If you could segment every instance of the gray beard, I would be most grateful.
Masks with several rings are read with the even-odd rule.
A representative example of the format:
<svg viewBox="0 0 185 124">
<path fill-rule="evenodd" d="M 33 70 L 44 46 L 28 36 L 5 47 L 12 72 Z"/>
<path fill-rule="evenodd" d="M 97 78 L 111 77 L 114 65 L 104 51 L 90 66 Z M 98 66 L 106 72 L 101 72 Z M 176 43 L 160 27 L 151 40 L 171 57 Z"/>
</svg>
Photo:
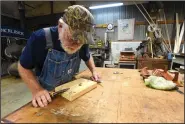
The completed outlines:
<svg viewBox="0 0 185 124">
<path fill-rule="evenodd" d="M 66 52 L 69 54 L 73 54 L 77 52 L 81 47 L 83 45 L 81 45 L 74 50 L 72 50 L 64 46 L 61 42 L 60 44 L 61 46 L 64 50 Z M 59 37 L 60 43 L 62 39 L 62 33 L 59 33 Z"/>
<path fill-rule="evenodd" d="M 77 52 L 81 47 L 82 45 L 78 47 L 74 50 L 72 50 L 66 47 L 61 43 L 61 46 L 64 50 L 66 52 L 69 54 L 73 54 Z"/>
</svg>

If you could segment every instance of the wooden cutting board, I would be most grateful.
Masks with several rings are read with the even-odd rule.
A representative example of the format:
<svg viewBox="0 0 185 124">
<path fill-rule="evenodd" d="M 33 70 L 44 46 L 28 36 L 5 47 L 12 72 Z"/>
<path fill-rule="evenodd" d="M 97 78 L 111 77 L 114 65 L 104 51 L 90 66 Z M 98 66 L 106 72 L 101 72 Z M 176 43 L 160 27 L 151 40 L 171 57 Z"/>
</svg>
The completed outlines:
<svg viewBox="0 0 185 124">
<path fill-rule="evenodd" d="M 81 78 L 77 79 L 62 85 L 55 88 L 55 91 L 59 91 L 66 88 L 70 88 L 69 90 L 61 94 L 61 96 L 65 98 L 70 101 L 72 101 L 83 95 L 88 92 L 97 87 L 97 82 L 92 81 L 87 79 L 86 79 Z"/>
</svg>

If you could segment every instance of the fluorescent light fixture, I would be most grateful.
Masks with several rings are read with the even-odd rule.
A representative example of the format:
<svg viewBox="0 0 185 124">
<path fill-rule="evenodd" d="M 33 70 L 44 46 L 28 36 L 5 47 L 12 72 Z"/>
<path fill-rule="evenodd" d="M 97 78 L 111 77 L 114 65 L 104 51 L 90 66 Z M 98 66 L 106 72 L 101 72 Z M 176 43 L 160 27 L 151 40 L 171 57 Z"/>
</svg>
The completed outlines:
<svg viewBox="0 0 185 124">
<path fill-rule="evenodd" d="M 103 5 L 93 6 L 89 7 L 89 9 L 93 9 L 106 8 L 111 7 L 122 6 L 124 4 L 122 3 L 112 3 L 114 4 L 109 4 Z"/>
</svg>

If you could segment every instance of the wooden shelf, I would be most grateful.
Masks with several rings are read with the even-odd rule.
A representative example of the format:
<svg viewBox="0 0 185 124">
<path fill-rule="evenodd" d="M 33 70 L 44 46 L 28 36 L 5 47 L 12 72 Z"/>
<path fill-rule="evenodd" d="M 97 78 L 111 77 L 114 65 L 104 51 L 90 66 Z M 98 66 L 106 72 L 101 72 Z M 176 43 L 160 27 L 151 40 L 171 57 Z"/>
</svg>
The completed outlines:
<svg viewBox="0 0 185 124">
<path fill-rule="evenodd" d="M 137 21 L 136 20 L 135 25 L 148 25 L 148 22 L 144 21 Z M 107 28 L 107 24 L 98 24 L 94 27 L 99 28 Z M 176 23 L 176 20 L 168 20 L 167 19 L 166 24 L 172 24 Z M 165 24 L 165 21 L 157 21 L 159 25 L 160 24 Z M 179 23 L 183 23 L 185 21 L 183 20 L 179 20 Z M 113 25 L 116 27 L 117 27 L 117 25 Z"/>
</svg>

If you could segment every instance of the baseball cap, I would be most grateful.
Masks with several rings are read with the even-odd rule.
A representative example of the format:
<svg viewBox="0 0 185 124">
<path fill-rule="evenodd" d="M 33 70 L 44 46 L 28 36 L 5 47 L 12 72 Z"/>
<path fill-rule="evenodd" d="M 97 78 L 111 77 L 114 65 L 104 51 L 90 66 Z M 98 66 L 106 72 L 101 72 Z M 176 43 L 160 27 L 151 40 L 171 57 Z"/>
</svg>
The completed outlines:
<svg viewBox="0 0 185 124">
<path fill-rule="evenodd" d="M 84 7 L 80 5 L 72 5 L 74 6 L 69 6 L 64 12 L 64 14 L 62 18 L 61 19 L 68 25 L 70 30 L 72 34 L 72 39 L 75 40 L 79 40 L 81 43 L 86 44 L 94 44 L 93 33 L 94 35 L 94 18 L 92 14 Z"/>
</svg>

